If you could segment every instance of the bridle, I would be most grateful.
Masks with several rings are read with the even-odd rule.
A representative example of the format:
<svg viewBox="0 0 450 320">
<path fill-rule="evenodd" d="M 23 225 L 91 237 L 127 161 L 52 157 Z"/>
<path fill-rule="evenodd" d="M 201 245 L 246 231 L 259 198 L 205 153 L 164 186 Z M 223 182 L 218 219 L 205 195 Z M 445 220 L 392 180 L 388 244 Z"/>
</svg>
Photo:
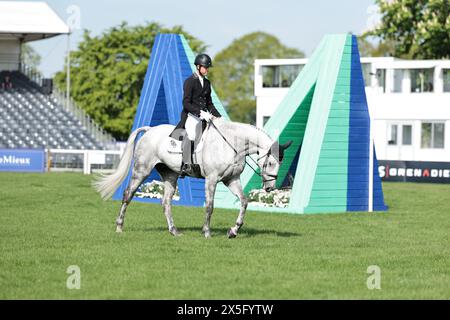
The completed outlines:
<svg viewBox="0 0 450 320">
<path fill-rule="evenodd" d="M 245 163 L 259 176 L 263 179 L 263 183 L 269 182 L 275 180 L 277 180 L 278 176 L 276 173 L 276 175 L 267 173 L 264 174 L 259 172 L 255 169 L 247 162 L 247 158 L 245 158 Z M 262 172 L 264 172 L 267 167 L 268 163 L 269 156 L 271 155 L 272 147 L 271 147 L 266 154 L 260 157 L 259 157 L 256 162 L 253 158 L 249 157 L 257 166 L 259 166 L 258 161 L 265 157 L 267 157 L 266 158 L 262 167 Z M 233 149 L 236 154 L 238 154 L 238 152 L 234 147 L 226 138 L 212 121 L 207 122 L 212 125 L 230 147 Z M 275 156 L 275 154 L 274 153 L 273 157 L 277 160 L 280 165 L 282 160 Z M 265 179 L 264 175 L 265 175 L 271 178 L 269 179 Z"/>
<path fill-rule="evenodd" d="M 257 172 L 258 175 L 262 177 L 263 181 L 263 183 L 269 182 L 275 180 L 277 180 L 278 176 L 278 174 L 273 174 L 267 173 L 263 174 L 266 169 L 268 165 L 269 155 L 270 157 L 272 148 L 270 148 L 268 152 L 264 155 L 258 158 L 257 161 L 261 160 L 262 158 L 266 157 L 262 167 L 262 172 L 261 174 Z M 274 158 L 278 161 L 279 165 L 281 165 L 281 161 L 274 156 Z M 269 177 L 272 179 L 265 179 L 264 175 Z"/>
</svg>

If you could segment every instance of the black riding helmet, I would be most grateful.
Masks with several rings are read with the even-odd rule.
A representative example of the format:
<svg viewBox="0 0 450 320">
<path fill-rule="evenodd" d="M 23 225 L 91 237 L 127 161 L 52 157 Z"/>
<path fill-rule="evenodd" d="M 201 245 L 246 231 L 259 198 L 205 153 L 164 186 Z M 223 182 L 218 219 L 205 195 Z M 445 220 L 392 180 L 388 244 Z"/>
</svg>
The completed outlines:
<svg viewBox="0 0 450 320">
<path fill-rule="evenodd" d="M 194 64 L 197 66 L 198 65 L 206 67 L 204 68 L 208 68 L 212 67 L 212 59 L 207 54 L 201 53 L 196 56 Z"/>
</svg>

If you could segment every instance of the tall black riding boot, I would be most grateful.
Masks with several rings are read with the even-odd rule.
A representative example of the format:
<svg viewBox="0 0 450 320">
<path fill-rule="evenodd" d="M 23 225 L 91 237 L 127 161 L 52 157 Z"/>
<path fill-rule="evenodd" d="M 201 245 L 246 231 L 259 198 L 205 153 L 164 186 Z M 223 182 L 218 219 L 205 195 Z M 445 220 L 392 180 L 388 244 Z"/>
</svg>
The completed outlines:
<svg viewBox="0 0 450 320">
<path fill-rule="evenodd" d="M 186 137 L 185 137 L 182 143 L 182 160 L 181 173 L 180 178 L 184 178 L 186 175 L 190 175 L 193 173 L 191 163 L 192 165 L 192 153 L 191 151 L 193 142 Z"/>
</svg>

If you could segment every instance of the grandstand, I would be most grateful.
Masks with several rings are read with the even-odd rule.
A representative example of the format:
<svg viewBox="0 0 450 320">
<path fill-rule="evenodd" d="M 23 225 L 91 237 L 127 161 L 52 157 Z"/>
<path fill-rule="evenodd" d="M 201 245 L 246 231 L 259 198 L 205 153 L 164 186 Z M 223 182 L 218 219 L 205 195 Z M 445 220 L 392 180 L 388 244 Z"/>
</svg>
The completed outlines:
<svg viewBox="0 0 450 320">
<path fill-rule="evenodd" d="M 42 87 L 32 81 L 22 73 L 18 71 L 0 71 L 0 83 L 3 83 L 8 75 L 13 88 L 0 88 L 0 129 L 0 148 L 42 148 L 65 149 L 107 149 L 106 142 L 95 138 L 75 115 L 64 108 L 64 103 L 53 96 L 44 94 Z"/>
<path fill-rule="evenodd" d="M 44 149 L 48 160 L 47 169 L 66 170 L 82 170 L 89 174 L 91 169 L 112 169 L 118 163 L 120 144 L 100 127 L 65 94 L 53 87 L 51 79 L 45 79 L 35 70 L 26 66 L 23 60 L 22 47 L 24 43 L 64 35 L 70 36 L 70 29 L 52 9 L 44 2 L 32 2 L 0 1 L 0 150 L 13 150 Z"/>
</svg>

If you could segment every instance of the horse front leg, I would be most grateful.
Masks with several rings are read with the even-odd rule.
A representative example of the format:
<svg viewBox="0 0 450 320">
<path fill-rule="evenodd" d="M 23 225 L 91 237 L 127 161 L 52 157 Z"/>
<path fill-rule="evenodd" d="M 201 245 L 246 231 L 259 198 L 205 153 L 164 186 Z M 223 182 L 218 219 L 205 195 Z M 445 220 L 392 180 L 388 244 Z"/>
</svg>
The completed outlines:
<svg viewBox="0 0 450 320">
<path fill-rule="evenodd" d="M 239 230 L 244 223 L 244 219 L 246 211 L 248 205 L 248 201 L 244 194 L 241 183 L 239 178 L 228 180 L 225 184 L 233 194 L 239 198 L 241 205 L 240 211 L 236 222 L 235 226 L 229 229 L 227 234 L 229 238 L 235 238 L 237 235 Z"/>
<path fill-rule="evenodd" d="M 217 184 L 217 179 L 216 179 L 208 177 L 205 180 L 205 190 L 206 200 L 205 217 L 205 221 L 202 229 L 204 234 L 205 238 L 210 238 L 211 236 L 210 226 L 211 218 L 213 211 L 214 200 L 214 196 Z"/>
</svg>

